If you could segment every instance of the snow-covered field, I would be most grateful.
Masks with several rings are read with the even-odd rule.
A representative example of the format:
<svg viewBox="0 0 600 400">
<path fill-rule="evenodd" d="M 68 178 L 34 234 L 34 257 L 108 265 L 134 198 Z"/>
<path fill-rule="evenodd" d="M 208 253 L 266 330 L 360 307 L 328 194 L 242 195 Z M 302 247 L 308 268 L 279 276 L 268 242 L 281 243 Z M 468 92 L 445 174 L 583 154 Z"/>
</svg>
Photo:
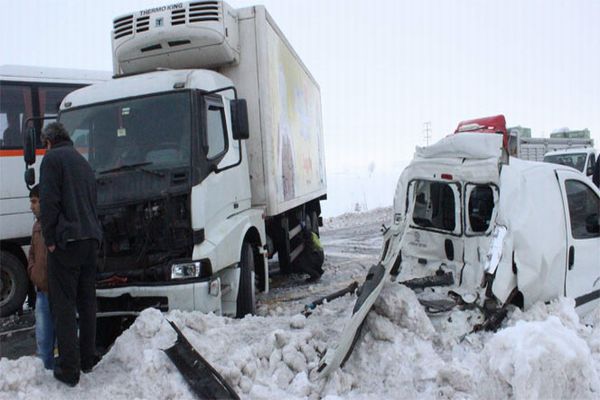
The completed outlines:
<svg viewBox="0 0 600 400">
<path fill-rule="evenodd" d="M 439 316 L 433 321 L 428 317 L 410 289 L 396 283 L 387 284 L 367 320 L 355 349 L 345 366 L 326 380 L 314 380 L 314 370 L 322 353 L 336 341 L 353 306 L 356 297 L 349 295 L 320 306 L 307 318 L 301 314 L 306 303 L 363 278 L 369 266 L 377 261 L 381 244 L 380 226 L 391 218 L 391 209 L 385 208 L 359 214 L 348 214 L 325 221 L 322 237 L 326 252 L 325 274 L 317 284 L 295 286 L 303 277 L 280 282 L 279 287 L 260 297 L 259 315 L 238 320 L 212 315 L 174 311 L 166 315 L 152 309 L 144 311 L 129 330 L 123 333 L 92 373 L 83 376 L 77 388 L 69 388 L 57 382 L 36 357 L 23 357 L 17 360 L 0 359 L 0 399 L 189 399 L 194 398 L 180 374 L 162 350 L 172 346 L 176 336 L 165 318 L 175 322 L 194 346 L 232 385 L 243 399 L 362 399 L 366 398 L 437 399 L 493 399 L 516 398 L 521 399 L 600 398 L 600 312 L 593 314 L 584 323 L 576 316 L 572 299 L 560 299 L 548 305 L 538 304 L 526 312 L 515 310 L 497 333 L 457 331 L 472 316 L 465 311 Z M 455 329 L 444 329 L 450 323 Z"/>
</svg>

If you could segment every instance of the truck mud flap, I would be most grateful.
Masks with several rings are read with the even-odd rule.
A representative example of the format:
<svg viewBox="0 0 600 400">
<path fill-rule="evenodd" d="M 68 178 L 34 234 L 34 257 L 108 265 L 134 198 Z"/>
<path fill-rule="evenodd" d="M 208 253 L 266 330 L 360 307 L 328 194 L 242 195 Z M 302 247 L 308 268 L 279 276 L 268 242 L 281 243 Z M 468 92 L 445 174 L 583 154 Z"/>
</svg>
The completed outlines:
<svg viewBox="0 0 600 400">
<path fill-rule="evenodd" d="M 168 321 L 177 334 L 177 339 L 174 345 L 164 351 L 181 373 L 193 392 L 201 399 L 234 399 L 239 400 L 239 397 L 235 391 L 215 369 L 196 351 L 173 321 Z"/>
<path fill-rule="evenodd" d="M 337 368 L 343 366 L 349 357 L 358 339 L 361 328 L 367 315 L 382 289 L 385 279 L 389 274 L 389 269 L 386 269 L 382 263 L 372 266 L 368 273 L 365 281 L 359 290 L 359 294 L 353 310 L 353 314 L 350 320 L 346 325 L 336 346 L 326 352 L 317 369 L 318 377 L 324 377 Z"/>
</svg>

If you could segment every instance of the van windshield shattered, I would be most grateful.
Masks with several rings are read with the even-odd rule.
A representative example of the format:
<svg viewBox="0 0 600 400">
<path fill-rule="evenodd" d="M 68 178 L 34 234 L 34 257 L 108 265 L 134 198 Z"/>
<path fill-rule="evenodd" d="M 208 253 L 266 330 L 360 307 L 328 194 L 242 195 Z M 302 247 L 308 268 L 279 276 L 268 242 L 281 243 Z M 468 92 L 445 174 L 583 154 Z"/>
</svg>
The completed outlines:
<svg viewBox="0 0 600 400">
<path fill-rule="evenodd" d="M 77 150 L 86 157 L 96 172 L 119 170 L 126 166 L 147 165 L 160 168 L 188 165 L 190 161 L 191 146 L 190 97 L 188 92 L 179 92 L 175 93 L 167 93 L 87 106 L 61 112 L 60 121 L 68 131 Z"/>
<path fill-rule="evenodd" d="M 455 195 L 451 185 L 445 182 L 425 181 L 415 181 L 414 188 L 414 196 L 415 202 L 413 214 L 413 222 L 420 227 L 449 231 L 454 231 L 456 224 L 456 218 Z"/>
</svg>

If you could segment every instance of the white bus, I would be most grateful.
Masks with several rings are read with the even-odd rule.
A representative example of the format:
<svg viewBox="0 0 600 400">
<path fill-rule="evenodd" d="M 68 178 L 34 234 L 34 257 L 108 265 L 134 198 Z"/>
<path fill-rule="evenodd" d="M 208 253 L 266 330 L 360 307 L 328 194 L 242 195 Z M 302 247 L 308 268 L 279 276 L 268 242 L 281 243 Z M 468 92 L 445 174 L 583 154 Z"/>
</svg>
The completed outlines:
<svg viewBox="0 0 600 400">
<path fill-rule="evenodd" d="M 39 135 L 44 125 L 50 123 L 52 119 L 42 120 L 38 117 L 51 117 L 56 115 L 61 101 L 71 91 L 90 84 L 110 79 L 110 72 L 6 65 L 0 67 L 0 318 L 20 310 L 28 293 L 33 297 L 33 291 L 26 274 L 26 254 L 23 247 L 29 246 L 33 217 L 29 209 L 28 190 L 24 182 L 23 139 L 28 126 L 35 126 L 37 138 L 37 155 L 43 156 Z M 35 166 L 37 174 L 42 157 L 38 157 Z"/>
</svg>

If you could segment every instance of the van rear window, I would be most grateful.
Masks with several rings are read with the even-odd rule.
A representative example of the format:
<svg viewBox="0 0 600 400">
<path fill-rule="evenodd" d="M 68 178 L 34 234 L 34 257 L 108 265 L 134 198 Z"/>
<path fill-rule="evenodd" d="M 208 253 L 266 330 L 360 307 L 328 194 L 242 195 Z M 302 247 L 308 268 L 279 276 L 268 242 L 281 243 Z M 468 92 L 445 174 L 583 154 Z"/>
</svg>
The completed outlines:
<svg viewBox="0 0 600 400">
<path fill-rule="evenodd" d="M 470 227 L 473 233 L 482 233 L 488 230 L 494 207 L 494 195 L 491 187 L 487 185 L 475 185 L 470 192 L 468 199 L 468 218 Z"/>
<path fill-rule="evenodd" d="M 454 231 L 456 224 L 456 209 L 455 194 L 450 184 L 444 182 L 428 181 L 415 181 L 414 194 L 415 204 L 413 214 L 413 223 L 424 228 L 429 228 L 447 231 Z"/>
</svg>

